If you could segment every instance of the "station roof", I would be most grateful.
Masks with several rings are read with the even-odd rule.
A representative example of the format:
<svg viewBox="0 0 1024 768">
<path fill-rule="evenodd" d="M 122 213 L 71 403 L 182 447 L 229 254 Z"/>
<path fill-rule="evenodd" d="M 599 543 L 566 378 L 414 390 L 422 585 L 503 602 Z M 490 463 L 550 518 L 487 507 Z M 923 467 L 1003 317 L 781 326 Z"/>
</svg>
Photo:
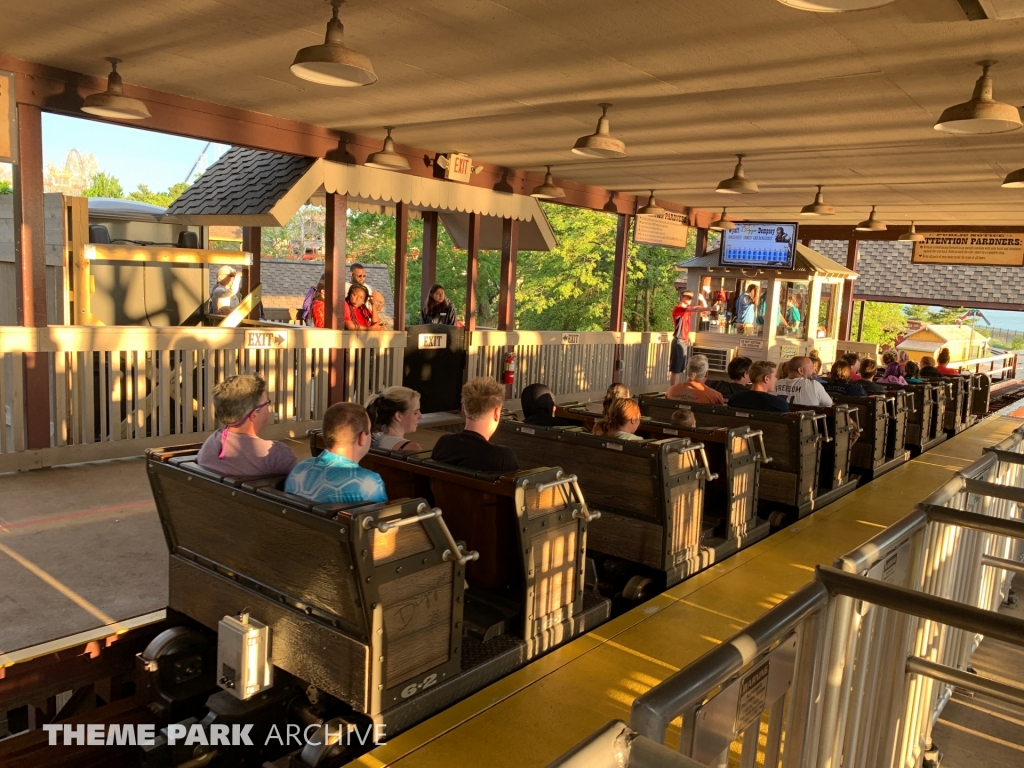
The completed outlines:
<svg viewBox="0 0 1024 768">
<path fill-rule="evenodd" d="M 839 263 L 801 243 L 797 243 L 794 264 L 794 272 L 810 275 L 818 275 L 841 278 L 856 279 L 858 274 Z M 716 248 L 699 257 L 694 258 L 679 265 L 683 268 L 705 271 L 715 274 L 733 273 L 739 275 L 751 272 L 753 270 L 736 267 L 723 267 L 719 265 L 720 250 Z M 764 274 L 788 271 L 786 270 L 767 269 L 757 271 Z"/>
<path fill-rule="evenodd" d="M 502 219 L 509 218 L 520 222 L 520 250 L 549 250 L 556 245 L 555 235 L 536 199 L 528 196 L 495 191 L 365 167 L 233 147 L 213 165 L 166 210 L 168 214 L 181 223 L 205 225 L 222 224 L 275 227 L 284 225 L 301 206 L 311 201 L 321 202 L 326 192 L 338 192 L 348 195 L 350 207 L 363 210 L 378 211 L 402 201 L 415 211 L 436 211 L 456 245 L 465 250 L 468 242 L 469 213 L 482 214 L 480 248 L 487 250 L 501 249 Z"/>
<path fill-rule="evenodd" d="M 105 0 L 0 0 L 5 26 L 4 55 L 105 78 L 105 56 L 118 55 L 126 83 L 380 139 L 385 125 L 395 125 L 398 145 L 461 152 L 498 166 L 539 171 L 550 162 L 558 178 L 636 194 L 655 188 L 660 199 L 708 210 L 720 208 L 725 196 L 714 193 L 718 181 L 731 175 L 736 153 L 747 153 L 746 174 L 761 184 L 762 193 L 729 200 L 733 215 L 750 219 L 791 219 L 813 196 L 815 184 L 825 184 L 825 200 L 838 208 L 834 223 L 857 223 L 877 204 L 879 218 L 894 221 L 1024 224 L 1020 193 L 1000 188 L 1002 176 L 1024 164 L 1024 130 L 1003 135 L 954 137 L 931 129 L 944 108 L 970 99 L 980 59 L 1000 60 L 992 70 L 996 100 L 1024 105 L 1024 57 L 1018 56 L 1024 23 L 1006 3 L 982 3 L 1009 17 L 972 21 L 965 10 L 979 4 L 954 0 L 901 0 L 883 8 L 848 14 L 813 14 L 770 0 L 731 0 L 725 19 L 720 0 L 653 0 L 625 5 L 617 0 L 568 0 L 561 2 L 435 0 L 403 4 L 352 0 L 340 9 L 348 45 L 370 57 L 380 81 L 366 88 L 333 89 L 297 79 L 288 69 L 297 49 L 322 42 L 330 8 L 318 0 L 253 0 L 249 3 Z M 628 145 L 627 159 L 580 159 L 569 151 L 577 137 L 592 132 L 604 101 L 611 102 L 611 131 Z"/>
</svg>

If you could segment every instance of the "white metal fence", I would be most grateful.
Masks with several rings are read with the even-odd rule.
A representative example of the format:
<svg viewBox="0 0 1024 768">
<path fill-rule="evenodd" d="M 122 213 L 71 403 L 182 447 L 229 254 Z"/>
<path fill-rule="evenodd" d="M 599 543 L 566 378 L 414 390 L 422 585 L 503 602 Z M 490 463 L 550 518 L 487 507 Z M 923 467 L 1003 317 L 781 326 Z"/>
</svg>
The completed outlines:
<svg viewBox="0 0 1024 768">
<path fill-rule="evenodd" d="M 676 761 L 680 754 L 700 765 L 778 768 L 914 768 L 931 756 L 931 729 L 955 685 L 1019 704 L 1024 703 L 1024 689 L 968 673 L 966 667 L 983 634 L 1024 647 L 1024 620 L 997 613 L 1014 572 L 1024 572 L 1020 560 L 1024 530 L 1017 505 L 1024 503 L 1022 427 L 918 505 L 914 512 L 837 561 L 834 567 L 818 567 L 815 580 L 730 639 L 634 701 L 630 725 L 611 724 L 553 765 L 594 768 L 606 766 L 691 765 Z M 663 746 L 669 725 L 681 717 L 678 752 Z M 619 752 L 605 748 L 618 738 Z M 634 746 L 622 751 L 623 738 Z"/>
</svg>

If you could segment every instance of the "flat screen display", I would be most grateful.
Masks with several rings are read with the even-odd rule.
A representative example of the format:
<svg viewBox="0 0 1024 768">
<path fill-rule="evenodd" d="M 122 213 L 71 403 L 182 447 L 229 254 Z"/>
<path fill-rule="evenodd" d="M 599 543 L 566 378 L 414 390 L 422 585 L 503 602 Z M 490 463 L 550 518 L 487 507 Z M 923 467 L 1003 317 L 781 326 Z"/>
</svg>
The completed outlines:
<svg viewBox="0 0 1024 768">
<path fill-rule="evenodd" d="M 793 269 L 797 239 L 797 224 L 785 222 L 736 222 L 734 229 L 723 231 L 720 252 L 720 265 L 778 269 Z"/>
</svg>

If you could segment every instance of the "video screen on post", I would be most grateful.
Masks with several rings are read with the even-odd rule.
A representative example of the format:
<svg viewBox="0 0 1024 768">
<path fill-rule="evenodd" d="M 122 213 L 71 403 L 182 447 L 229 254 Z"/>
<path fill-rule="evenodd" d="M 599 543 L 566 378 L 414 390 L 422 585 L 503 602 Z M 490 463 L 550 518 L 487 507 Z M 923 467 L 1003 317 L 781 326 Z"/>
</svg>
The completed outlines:
<svg viewBox="0 0 1024 768">
<path fill-rule="evenodd" d="M 797 224 L 780 222 L 736 222 L 734 229 L 723 231 L 720 252 L 720 266 L 753 267 L 779 269 L 793 269 L 797 239 Z"/>
</svg>

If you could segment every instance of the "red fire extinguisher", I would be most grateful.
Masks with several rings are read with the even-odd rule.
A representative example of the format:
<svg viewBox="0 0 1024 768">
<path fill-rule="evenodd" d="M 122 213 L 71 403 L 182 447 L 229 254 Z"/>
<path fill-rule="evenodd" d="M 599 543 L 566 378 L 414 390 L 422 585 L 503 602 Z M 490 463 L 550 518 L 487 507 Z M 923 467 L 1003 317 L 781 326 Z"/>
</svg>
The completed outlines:
<svg viewBox="0 0 1024 768">
<path fill-rule="evenodd" d="M 504 361 L 504 371 L 502 380 L 504 384 L 509 385 L 514 383 L 516 367 L 516 358 L 514 352 L 510 352 L 506 354 Z"/>
</svg>

